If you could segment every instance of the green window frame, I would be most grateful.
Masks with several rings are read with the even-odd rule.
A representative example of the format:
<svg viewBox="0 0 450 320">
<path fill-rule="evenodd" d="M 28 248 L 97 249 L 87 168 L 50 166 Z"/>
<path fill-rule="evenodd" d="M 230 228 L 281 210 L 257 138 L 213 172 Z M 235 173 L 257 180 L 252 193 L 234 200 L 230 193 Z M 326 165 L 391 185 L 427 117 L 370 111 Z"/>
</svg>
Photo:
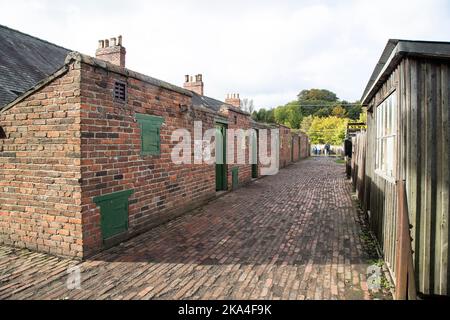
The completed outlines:
<svg viewBox="0 0 450 320">
<path fill-rule="evenodd" d="M 156 116 L 144 114 L 136 114 L 136 118 L 140 126 L 141 132 L 141 155 L 145 156 L 148 155 L 160 155 L 160 147 L 161 143 L 160 138 L 160 132 L 161 126 L 164 121 L 164 118 Z"/>
</svg>

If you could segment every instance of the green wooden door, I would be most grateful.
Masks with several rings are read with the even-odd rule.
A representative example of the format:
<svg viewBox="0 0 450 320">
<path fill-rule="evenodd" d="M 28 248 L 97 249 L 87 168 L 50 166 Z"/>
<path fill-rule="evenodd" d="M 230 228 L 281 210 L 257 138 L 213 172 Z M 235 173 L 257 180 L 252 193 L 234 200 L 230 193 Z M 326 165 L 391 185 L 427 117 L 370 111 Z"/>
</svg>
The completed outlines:
<svg viewBox="0 0 450 320">
<path fill-rule="evenodd" d="M 232 189 L 234 190 L 238 188 L 239 184 L 239 167 L 235 167 L 233 168 L 232 169 Z"/>
<path fill-rule="evenodd" d="M 226 160 L 226 126 L 222 124 L 216 123 L 216 190 L 219 191 L 227 190 L 227 181 Z"/>
<path fill-rule="evenodd" d="M 118 192 L 94 198 L 95 203 L 100 206 L 101 222 L 102 237 L 104 240 L 108 239 L 125 232 L 128 230 L 128 200 L 129 196 L 133 193 L 133 190 L 128 190 L 126 191 Z"/>
<path fill-rule="evenodd" d="M 251 140 L 252 138 L 252 147 L 251 145 L 252 151 L 252 160 L 256 163 L 252 163 L 252 178 L 258 178 L 258 131 L 256 130 L 252 132 Z"/>
</svg>

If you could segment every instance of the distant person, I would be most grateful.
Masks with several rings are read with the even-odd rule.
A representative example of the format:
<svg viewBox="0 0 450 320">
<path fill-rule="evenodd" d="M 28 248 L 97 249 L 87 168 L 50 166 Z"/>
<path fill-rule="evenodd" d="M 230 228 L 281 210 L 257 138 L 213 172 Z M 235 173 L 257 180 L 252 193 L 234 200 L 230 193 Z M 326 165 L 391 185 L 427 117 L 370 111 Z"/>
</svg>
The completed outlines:
<svg viewBox="0 0 450 320">
<path fill-rule="evenodd" d="M 330 151 L 331 147 L 330 144 L 327 143 L 325 146 L 325 152 L 326 156 L 329 156 L 330 155 Z"/>
</svg>

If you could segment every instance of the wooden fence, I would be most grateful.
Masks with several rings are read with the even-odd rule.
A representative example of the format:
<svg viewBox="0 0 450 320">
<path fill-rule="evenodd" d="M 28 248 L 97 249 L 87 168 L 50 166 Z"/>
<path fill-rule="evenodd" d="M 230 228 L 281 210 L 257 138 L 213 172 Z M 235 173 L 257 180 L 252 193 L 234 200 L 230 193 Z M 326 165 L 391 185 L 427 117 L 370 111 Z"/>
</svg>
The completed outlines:
<svg viewBox="0 0 450 320">
<path fill-rule="evenodd" d="M 364 210 L 367 210 L 366 203 L 366 176 L 365 172 L 366 166 L 367 132 L 362 132 L 358 134 L 353 139 L 352 137 L 353 149 L 351 163 L 351 173 L 354 189 L 356 190 L 357 196 L 361 203 L 363 204 Z"/>
</svg>

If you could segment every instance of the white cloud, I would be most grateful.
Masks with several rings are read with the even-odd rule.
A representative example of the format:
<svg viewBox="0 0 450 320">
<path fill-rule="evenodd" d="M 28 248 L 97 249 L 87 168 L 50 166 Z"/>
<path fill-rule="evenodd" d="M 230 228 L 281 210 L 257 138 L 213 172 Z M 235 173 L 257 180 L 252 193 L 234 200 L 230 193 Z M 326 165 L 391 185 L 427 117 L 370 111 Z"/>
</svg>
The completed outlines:
<svg viewBox="0 0 450 320">
<path fill-rule="evenodd" d="M 450 20 L 449 6 L 445 0 L 373 1 L 365 0 L 339 1 L 205 1 L 92 1 L 0 1 L 0 23 L 72 49 L 93 55 L 97 44 L 97 40 L 122 34 L 127 51 L 127 66 L 132 69 L 177 84 L 181 86 L 184 74 L 204 73 L 206 94 L 222 100 L 227 93 L 238 92 L 244 97 L 252 98 L 257 106 L 272 107 L 292 101 L 300 90 L 314 87 L 327 88 L 337 93 L 341 99 L 358 100 L 388 38 L 449 40 Z"/>
</svg>

